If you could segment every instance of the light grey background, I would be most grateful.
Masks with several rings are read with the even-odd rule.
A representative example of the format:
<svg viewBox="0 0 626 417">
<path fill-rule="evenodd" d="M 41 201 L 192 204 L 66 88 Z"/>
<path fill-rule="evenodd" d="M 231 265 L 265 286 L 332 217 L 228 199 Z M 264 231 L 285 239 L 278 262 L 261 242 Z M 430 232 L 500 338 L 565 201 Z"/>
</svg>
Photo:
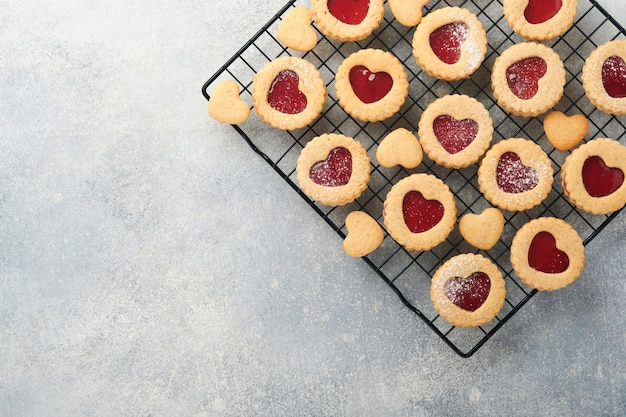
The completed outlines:
<svg viewBox="0 0 626 417">
<path fill-rule="evenodd" d="M 230 128 L 210 121 L 200 89 L 203 83 L 284 4 L 282 0 L 176 1 L 0 0 L 0 416 L 503 416 L 610 416 L 626 414 L 625 218 L 622 214 L 587 249 L 587 266 L 581 278 L 565 290 L 538 295 L 471 359 L 461 359 L 401 304 L 395 295 L 361 260 L 346 257 L 339 238 Z M 602 1 L 623 24 L 626 14 L 619 0 Z"/>
</svg>

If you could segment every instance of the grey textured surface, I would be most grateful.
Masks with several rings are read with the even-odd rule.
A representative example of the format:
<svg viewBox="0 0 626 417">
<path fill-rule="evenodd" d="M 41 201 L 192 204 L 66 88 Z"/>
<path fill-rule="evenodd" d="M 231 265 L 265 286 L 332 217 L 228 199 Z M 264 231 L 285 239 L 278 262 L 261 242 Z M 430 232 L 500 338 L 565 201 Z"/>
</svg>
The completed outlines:
<svg viewBox="0 0 626 417">
<path fill-rule="evenodd" d="M 425 416 L 443 415 L 576 416 L 626 415 L 626 292 L 624 282 L 626 219 L 622 214 L 587 249 L 587 265 L 582 277 L 566 289 L 537 296 L 471 359 L 460 359 L 411 313 L 362 261 L 345 257 L 340 240 L 276 174 L 246 146 L 233 129 L 210 121 L 199 87 L 283 4 L 282 0 L 207 2 L 157 0 L 143 3 L 118 0 L 83 2 L 26 0 L 20 3 L 3 1 L 0 19 L 1 148 L 0 205 L 0 416 Z M 618 0 L 602 2 L 623 23 L 626 15 Z"/>
</svg>

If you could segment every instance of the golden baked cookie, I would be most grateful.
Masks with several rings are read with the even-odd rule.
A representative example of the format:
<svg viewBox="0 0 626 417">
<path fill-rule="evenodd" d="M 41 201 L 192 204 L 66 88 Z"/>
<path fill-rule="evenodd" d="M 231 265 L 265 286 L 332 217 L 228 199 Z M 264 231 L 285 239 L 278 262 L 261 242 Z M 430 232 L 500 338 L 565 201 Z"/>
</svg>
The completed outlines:
<svg viewBox="0 0 626 417">
<path fill-rule="evenodd" d="M 552 39 L 565 33 L 572 26 L 576 16 L 577 6 L 577 0 L 503 0 L 503 10 L 505 18 L 513 30 L 521 36 L 530 40 L 539 41 L 544 41 Z"/>
<path fill-rule="evenodd" d="M 480 255 L 468 254 L 462 254 L 449 259 L 436 272 L 432 279 L 430 293 L 433 304 L 439 315 L 452 325 L 459 327 L 473 327 L 480 326 L 489 322 L 499 313 L 503 306 L 506 295 L 505 283 L 502 274 L 496 265 L 488 259 Z"/>
<path fill-rule="evenodd" d="M 344 251 L 350 256 L 355 257 L 362 257 L 367 255 L 372 252 L 380 246 L 384 238 L 384 233 L 377 221 L 368 214 L 362 211 L 352 211 L 346 218 L 346 228 L 348 232 L 343 244 Z"/>
<path fill-rule="evenodd" d="M 378 28 L 384 17 L 384 0 L 311 0 L 311 7 L 314 21 L 322 33 L 333 39 L 344 42 L 361 40 L 367 38 L 374 30 Z"/>
<path fill-rule="evenodd" d="M 498 241 L 502 234 L 505 223 L 504 217 L 501 211 L 493 207 L 485 210 L 479 214 L 469 213 L 464 215 L 459 222 L 459 230 L 464 239 L 470 244 L 475 247 L 482 250 L 490 250 Z"/>
<path fill-rule="evenodd" d="M 599 109 L 607 113 L 617 115 L 626 115 L 626 40 L 614 40 L 601 45 L 589 55 L 585 62 L 582 73 L 582 80 L 584 89 L 589 100 Z"/>
<path fill-rule="evenodd" d="M 318 117 L 322 111 L 326 101 L 327 92 L 325 84 L 318 69 L 312 64 L 303 59 L 295 57 L 281 57 L 270 62 L 261 68 L 254 78 L 252 88 L 252 95 L 255 110 L 261 119 L 275 128 L 286 130 L 298 129 L 306 126 Z"/>
<path fill-rule="evenodd" d="M 404 26 L 411 27 L 418 25 L 421 21 L 423 17 L 423 7 L 427 4 L 429 0 L 388 0 L 389 7 L 394 17 Z"/>
<path fill-rule="evenodd" d="M 248 104 L 240 98 L 240 93 L 239 86 L 234 80 L 226 80 L 218 84 L 211 95 L 208 104 L 208 112 L 210 116 L 221 123 L 232 124 L 240 124 L 247 120 L 250 114 L 250 108 Z"/>
<path fill-rule="evenodd" d="M 421 116 L 418 127 L 418 135 L 424 152 L 435 162 L 449 168 L 461 168 L 466 167 L 478 161 L 480 157 L 484 155 L 491 143 L 493 135 L 493 124 L 488 110 L 476 99 L 463 95 L 446 95 L 436 100 L 428 106 Z"/>
<path fill-rule="evenodd" d="M 513 114 L 524 117 L 533 117 L 543 113 L 558 103 L 563 95 L 566 78 L 566 74 L 563 63 L 558 55 L 550 48 L 540 43 L 526 42 L 513 45 L 505 50 L 494 62 L 491 79 L 494 96 L 501 107 Z"/>
<path fill-rule="evenodd" d="M 583 241 L 573 227 L 563 220 L 551 217 L 544 217 L 532 220 L 519 229 L 512 241 L 510 253 L 512 267 L 519 278 L 529 287 L 544 291 L 549 291 L 565 287 L 577 279 L 580 275 L 583 269 L 585 261 Z"/>
<path fill-rule="evenodd" d="M 568 116 L 561 112 L 557 111 L 553 111 L 546 115 L 543 122 L 544 130 L 548 140 L 558 151 L 566 151 L 575 147 L 584 139 L 588 132 L 589 126 L 589 121 L 583 114 L 577 114 Z"/>
<path fill-rule="evenodd" d="M 382 167 L 389 168 L 399 165 L 407 169 L 412 169 L 416 167 L 422 162 L 423 156 L 422 148 L 417 138 L 409 130 L 402 128 L 398 128 L 387 135 L 380 143 L 376 151 L 376 160 Z"/>
<path fill-rule="evenodd" d="M 561 168 L 561 179 L 564 193 L 575 206 L 581 209 L 594 214 L 607 214 L 622 208 L 626 203 L 626 185 L 624 181 L 624 174 L 626 170 L 626 147 L 613 139 L 599 138 L 590 141 L 576 149 L 567 157 Z"/>
<path fill-rule="evenodd" d="M 361 121 L 374 122 L 386 119 L 397 113 L 405 101 L 408 95 L 408 77 L 404 66 L 393 54 L 377 49 L 364 49 L 352 54 L 343 61 L 336 72 L 335 85 L 337 96 L 340 104 L 348 114 Z"/>
<path fill-rule="evenodd" d="M 311 140 L 303 149 L 297 161 L 296 173 L 298 183 L 302 191 L 313 200 L 328 206 L 338 206 L 347 204 L 357 199 L 367 187 L 370 177 L 370 160 L 364 147 L 357 141 L 352 138 L 337 134 L 324 134 Z"/>
<path fill-rule="evenodd" d="M 277 38 L 287 47 L 300 52 L 307 52 L 312 50 L 316 45 L 318 41 L 318 37 L 317 33 L 312 26 L 312 12 L 307 8 L 303 6 L 298 6 L 288 11 L 283 18 L 280 23 L 277 30 Z"/>
<path fill-rule="evenodd" d="M 478 181 L 480 189 L 486 199 L 496 206 L 509 211 L 520 211 L 527 210 L 541 203 L 547 196 L 551 190 L 553 182 L 553 169 L 550 159 L 542 148 L 533 141 L 519 138 L 513 138 L 500 141 L 489 150 L 483 159 L 478 170 Z"/>
<path fill-rule="evenodd" d="M 383 210 L 384 222 L 391 237 L 408 250 L 415 250 L 424 251 L 434 247 L 445 240 L 454 228 L 457 211 L 454 197 L 448 186 L 442 181 L 433 175 L 420 173 L 406 177 L 395 184 L 387 195 Z"/>
<path fill-rule="evenodd" d="M 425 16 L 417 27 L 415 31 L 412 43 L 414 56 L 418 64 L 425 72 L 434 77 L 449 81 L 467 78 L 479 68 L 485 57 L 487 45 L 486 33 L 480 21 L 467 9 L 456 7 L 445 7 L 434 11 Z"/>
</svg>

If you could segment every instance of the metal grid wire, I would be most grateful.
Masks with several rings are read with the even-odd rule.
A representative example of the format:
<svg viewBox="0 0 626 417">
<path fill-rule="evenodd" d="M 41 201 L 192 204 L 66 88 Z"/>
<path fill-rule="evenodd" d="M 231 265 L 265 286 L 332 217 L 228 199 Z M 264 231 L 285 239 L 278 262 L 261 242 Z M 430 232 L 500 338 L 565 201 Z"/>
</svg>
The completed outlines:
<svg viewBox="0 0 626 417">
<path fill-rule="evenodd" d="M 208 100 L 213 87 L 225 79 L 233 79 L 240 84 L 243 99 L 251 104 L 251 86 L 254 75 L 263 65 L 280 56 L 298 55 L 317 66 L 328 87 L 328 102 L 321 116 L 308 127 L 289 132 L 272 129 L 253 114 L 248 121 L 234 127 L 248 144 L 343 238 L 346 234 L 345 217 L 352 210 L 365 210 L 383 226 L 382 209 L 386 196 L 393 184 L 410 174 L 420 172 L 433 174 L 445 181 L 455 195 L 459 218 L 466 213 L 479 213 L 491 205 L 482 196 L 477 183 L 477 164 L 463 169 L 447 169 L 432 162 L 426 157 L 421 165 L 413 170 L 382 168 L 376 164 L 375 154 L 378 144 L 391 131 L 403 127 L 415 132 L 422 111 L 436 99 L 447 94 L 463 94 L 476 98 L 489 110 L 495 129 L 493 144 L 505 138 L 521 137 L 534 140 L 544 148 L 552 160 L 555 168 L 555 180 L 551 193 L 541 205 L 524 212 L 505 212 L 506 224 L 500 241 L 489 251 L 478 251 L 465 242 L 456 228 L 445 242 L 426 252 L 407 251 L 387 235 L 379 248 L 363 259 L 396 293 L 404 304 L 418 316 L 461 357 L 470 357 L 513 316 L 537 292 L 524 285 L 513 272 L 509 258 L 510 243 L 517 230 L 531 219 L 543 216 L 556 216 L 572 224 L 587 245 L 619 212 L 597 217 L 577 210 L 563 194 L 559 173 L 567 152 L 556 151 L 545 138 L 541 118 L 524 118 L 511 115 L 498 106 L 491 93 L 490 70 L 496 57 L 508 47 L 524 40 L 511 30 L 503 16 L 501 0 L 442 0 L 429 2 L 425 12 L 448 6 L 463 6 L 476 15 L 486 30 L 489 44 L 484 63 L 469 79 L 453 82 L 438 80 L 421 71 L 412 55 L 411 41 L 414 29 L 401 26 L 386 9 L 385 19 L 373 35 L 362 41 L 345 43 L 334 41 L 319 33 L 319 43 L 313 51 L 302 55 L 286 49 L 275 37 L 278 24 L 289 9 L 298 5 L 309 6 L 305 0 L 291 0 L 202 87 L 203 94 Z M 431 276 L 445 260 L 460 253 L 481 253 L 497 263 L 505 278 L 507 294 L 504 306 L 495 319 L 483 326 L 471 329 L 454 328 L 436 313 L 429 296 Z M 372 161 L 372 173 L 368 189 L 354 203 L 341 207 L 326 207 L 312 201 L 298 189 L 295 172 L 296 161 L 304 145 L 315 136 L 332 132 L 340 133 L 355 138 L 365 146 Z M 352 119 L 338 104 L 334 83 L 334 71 L 348 55 L 364 48 L 377 48 L 390 51 L 405 64 L 410 83 L 408 99 L 397 115 L 379 123 L 365 123 Z M 581 72 L 584 61 L 597 46 L 610 40 L 625 38 L 625 30 L 594 0 L 579 0 L 575 25 L 561 37 L 546 43 L 560 55 L 567 70 L 565 94 L 555 109 L 567 114 L 582 113 L 590 120 L 590 130 L 585 140 L 604 136 L 624 142 L 625 120 L 598 111 L 586 98 L 581 81 Z"/>
</svg>

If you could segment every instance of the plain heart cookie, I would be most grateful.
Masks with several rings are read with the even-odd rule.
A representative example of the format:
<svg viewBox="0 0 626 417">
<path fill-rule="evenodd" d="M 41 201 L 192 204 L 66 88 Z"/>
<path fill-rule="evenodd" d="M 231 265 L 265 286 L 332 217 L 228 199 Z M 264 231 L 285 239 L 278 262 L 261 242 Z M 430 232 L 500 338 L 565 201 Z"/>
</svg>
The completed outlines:
<svg viewBox="0 0 626 417">
<path fill-rule="evenodd" d="M 247 103 L 240 98 L 240 93 L 238 84 L 234 81 L 230 80 L 226 80 L 217 85 L 210 98 L 208 104 L 208 112 L 210 116 L 221 123 L 232 124 L 240 124 L 247 120 L 250 114 L 250 108 Z"/>
<path fill-rule="evenodd" d="M 385 237 L 382 229 L 376 220 L 366 213 L 361 211 L 353 211 L 346 218 L 346 226 L 348 233 L 343 244 L 344 251 L 350 256 L 355 257 L 362 257 L 367 255 L 379 247 Z"/>
<path fill-rule="evenodd" d="M 390 9 L 394 17 L 404 26 L 411 27 L 418 25 L 422 19 L 423 15 L 423 7 L 427 4 L 429 0 L 389 0 L 388 3 Z"/>
<path fill-rule="evenodd" d="M 279 25 L 277 32 L 277 38 L 287 47 L 300 52 L 307 52 L 313 49 L 316 45 L 318 41 L 317 33 L 312 26 L 312 13 L 307 7 L 300 6 L 292 9 L 287 13 Z"/>
<path fill-rule="evenodd" d="M 495 208 L 488 208 L 480 214 L 476 214 L 470 213 L 463 216 L 459 222 L 459 230 L 461 234 L 467 242 L 478 249 L 487 250 L 491 249 L 498 241 L 501 237 L 505 222 L 504 216 L 501 211 Z"/>
<path fill-rule="evenodd" d="M 422 148 L 417 138 L 409 130 L 400 128 L 393 131 L 382 140 L 376 151 L 376 158 L 378 162 L 382 167 L 389 168 L 399 165 L 407 169 L 412 169 L 416 167 L 422 162 L 423 156 Z"/>
<path fill-rule="evenodd" d="M 589 123 L 586 117 L 580 114 L 568 116 L 563 113 L 558 111 L 554 111 L 545 116 L 543 124 L 546 136 L 550 143 L 559 151 L 566 151 L 575 147 L 587 134 L 589 127 Z"/>
</svg>

